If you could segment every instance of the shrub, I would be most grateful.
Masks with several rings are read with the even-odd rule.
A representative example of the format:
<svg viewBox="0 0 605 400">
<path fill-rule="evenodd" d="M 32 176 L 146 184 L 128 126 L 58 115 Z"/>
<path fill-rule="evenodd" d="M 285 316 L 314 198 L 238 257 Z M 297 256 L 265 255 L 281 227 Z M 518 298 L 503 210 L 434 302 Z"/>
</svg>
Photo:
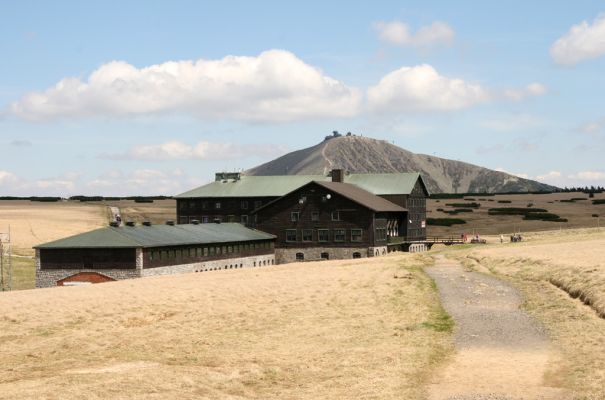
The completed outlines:
<svg viewBox="0 0 605 400">
<path fill-rule="evenodd" d="M 510 203 L 513 201 L 509 200 L 499 200 L 496 202 L 501 203 Z"/>
<path fill-rule="evenodd" d="M 489 215 L 526 215 L 530 213 L 545 213 L 549 210 L 538 208 L 523 208 L 507 207 L 502 208 L 491 208 L 487 211 Z"/>
<path fill-rule="evenodd" d="M 534 204 L 532 203 L 528 203 L 527 206 L 529 208 L 533 207 Z"/>
<path fill-rule="evenodd" d="M 459 208 L 461 209 L 447 210 L 443 210 L 443 212 L 447 214 L 454 215 L 461 213 L 469 212 L 473 212 L 473 209 Z"/>
<path fill-rule="evenodd" d="M 564 218 L 561 218 L 558 214 L 539 212 L 541 213 L 530 213 L 526 214 L 523 218 L 525 220 L 539 220 L 551 222 L 568 222 L 568 220 Z"/>
<path fill-rule="evenodd" d="M 481 204 L 474 202 L 470 203 L 446 203 L 446 206 L 461 208 L 479 208 Z"/>
<path fill-rule="evenodd" d="M 594 205 L 598 205 L 605 204 L 605 199 L 598 199 L 596 200 L 592 200 L 592 204 Z"/>
<path fill-rule="evenodd" d="M 466 221 L 458 218 L 427 218 L 427 225 L 440 226 L 451 226 L 457 224 L 466 224 Z"/>
<path fill-rule="evenodd" d="M 599 214 L 592 214 L 592 217 L 598 218 L 599 216 Z"/>
</svg>

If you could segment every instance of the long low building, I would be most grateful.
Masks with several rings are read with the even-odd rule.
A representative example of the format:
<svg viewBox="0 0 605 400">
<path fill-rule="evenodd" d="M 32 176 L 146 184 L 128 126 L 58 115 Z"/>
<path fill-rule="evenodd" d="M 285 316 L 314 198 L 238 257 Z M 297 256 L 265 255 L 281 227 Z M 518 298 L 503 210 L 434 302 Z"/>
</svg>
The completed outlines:
<svg viewBox="0 0 605 400">
<path fill-rule="evenodd" d="M 275 264 L 275 236 L 249 228 L 237 223 L 214 223 L 208 224 L 155 225 L 131 226 L 110 226 L 36 246 L 36 287 L 46 287 L 87 283 L 94 283 L 158 275 L 263 266 Z"/>
</svg>

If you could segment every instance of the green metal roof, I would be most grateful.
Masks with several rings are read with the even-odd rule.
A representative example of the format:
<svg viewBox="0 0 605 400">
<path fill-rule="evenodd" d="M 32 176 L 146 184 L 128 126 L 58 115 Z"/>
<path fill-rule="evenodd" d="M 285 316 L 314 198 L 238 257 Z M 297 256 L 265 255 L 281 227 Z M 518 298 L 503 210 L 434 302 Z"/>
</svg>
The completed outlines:
<svg viewBox="0 0 605 400">
<path fill-rule="evenodd" d="M 291 175 L 269 176 L 250 176 L 242 175 L 239 180 L 230 179 L 213 182 L 176 196 L 176 198 L 195 198 L 206 197 L 210 198 L 233 197 L 280 197 L 312 181 L 331 181 L 331 177 L 320 175 Z M 419 173 L 387 173 L 383 174 L 346 174 L 343 182 L 353 184 L 375 195 L 402 194 L 409 194 L 420 177 Z"/>
<path fill-rule="evenodd" d="M 274 235 L 247 228 L 238 223 L 204 224 L 163 225 L 141 226 L 106 227 L 40 245 L 33 247 L 41 249 L 79 248 L 141 248 L 197 244 L 206 243 L 222 243 L 274 239 Z"/>
</svg>

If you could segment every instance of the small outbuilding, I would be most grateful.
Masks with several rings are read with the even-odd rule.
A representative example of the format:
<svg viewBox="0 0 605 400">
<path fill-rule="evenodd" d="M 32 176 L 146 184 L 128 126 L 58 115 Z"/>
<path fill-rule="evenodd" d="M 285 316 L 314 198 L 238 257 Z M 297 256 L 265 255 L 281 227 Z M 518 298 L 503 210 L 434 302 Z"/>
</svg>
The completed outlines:
<svg viewBox="0 0 605 400">
<path fill-rule="evenodd" d="M 249 228 L 237 223 L 215 223 L 209 224 L 153 225 L 131 226 L 110 226 L 36 246 L 36 287 L 45 287 L 94 283 L 158 275 L 266 266 L 275 264 L 275 236 Z"/>
</svg>

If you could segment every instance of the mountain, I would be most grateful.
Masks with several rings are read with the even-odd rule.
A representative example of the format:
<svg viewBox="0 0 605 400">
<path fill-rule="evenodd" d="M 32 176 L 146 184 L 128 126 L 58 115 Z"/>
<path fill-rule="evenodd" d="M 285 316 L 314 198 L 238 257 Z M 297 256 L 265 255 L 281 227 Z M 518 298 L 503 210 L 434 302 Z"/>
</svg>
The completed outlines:
<svg viewBox="0 0 605 400">
<path fill-rule="evenodd" d="M 335 134 L 326 138 L 323 142 L 311 147 L 289 153 L 274 160 L 250 169 L 244 173 L 248 175 L 296 175 L 325 174 L 333 168 L 340 168 L 352 173 L 420 172 L 431 193 L 484 193 L 554 191 L 556 187 L 467 163 L 421 154 L 416 154 L 385 141 L 353 135 L 342 136 Z"/>
</svg>

